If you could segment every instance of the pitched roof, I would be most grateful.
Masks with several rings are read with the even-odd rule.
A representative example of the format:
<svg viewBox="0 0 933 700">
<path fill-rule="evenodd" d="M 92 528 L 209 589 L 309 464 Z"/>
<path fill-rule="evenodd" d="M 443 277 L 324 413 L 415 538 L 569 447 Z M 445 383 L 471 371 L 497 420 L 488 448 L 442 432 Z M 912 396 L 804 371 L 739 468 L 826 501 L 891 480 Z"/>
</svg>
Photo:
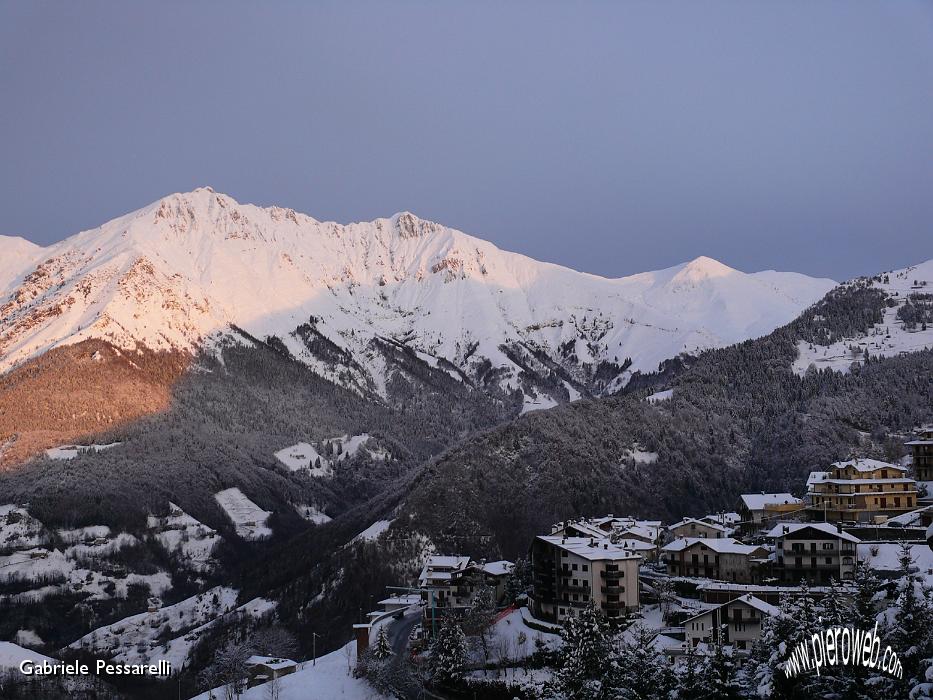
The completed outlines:
<svg viewBox="0 0 933 700">
<path fill-rule="evenodd" d="M 669 543 L 662 548 L 664 551 L 675 552 L 682 551 L 699 543 L 706 545 L 710 549 L 721 554 L 725 553 L 749 555 L 762 548 L 760 546 L 744 544 L 732 538 L 678 538 Z"/>
<path fill-rule="evenodd" d="M 906 467 L 878 460 L 865 458 L 858 458 L 850 460 L 834 462 L 831 466 L 837 468 L 843 468 L 852 467 L 861 472 L 870 472 L 879 469 L 891 469 L 899 471 L 907 471 Z"/>
<path fill-rule="evenodd" d="M 818 530 L 833 537 L 856 543 L 862 541 L 850 534 L 840 530 L 835 526 L 829 523 L 809 522 L 811 523 L 780 523 L 774 526 L 766 535 L 766 537 L 776 538 L 795 533 L 803 529 L 810 528 Z"/>
<path fill-rule="evenodd" d="M 676 528 L 692 522 L 703 526 L 724 532 L 728 531 L 730 529 L 719 524 L 688 517 L 684 517 L 681 521 L 668 526 L 667 530 L 672 530 Z"/>
<path fill-rule="evenodd" d="M 575 537 L 563 537 L 559 535 L 543 535 L 536 538 L 558 547 L 578 556 L 591 560 L 611 560 L 642 559 L 638 555 L 606 540 L 597 540 L 589 538 Z"/>
<path fill-rule="evenodd" d="M 743 494 L 741 498 L 746 507 L 751 511 L 764 510 L 767 505 L 800 504 L 802 503 L 801 499 L 794 497 L 791 493 L 773 493 Z"/>
<path fill-rule="evenodd" d="M 750 594 L 746 594 L 739 597 L 709 609 L 703 611 L 694 616 L 683 621 L 685 623 L 698 618 L 712 611 L 733 605 L 738 602 L 744 603 L 764 614 L 770 616 L 782 616 L 781 609 L 768 603 Z"/>
</svg>

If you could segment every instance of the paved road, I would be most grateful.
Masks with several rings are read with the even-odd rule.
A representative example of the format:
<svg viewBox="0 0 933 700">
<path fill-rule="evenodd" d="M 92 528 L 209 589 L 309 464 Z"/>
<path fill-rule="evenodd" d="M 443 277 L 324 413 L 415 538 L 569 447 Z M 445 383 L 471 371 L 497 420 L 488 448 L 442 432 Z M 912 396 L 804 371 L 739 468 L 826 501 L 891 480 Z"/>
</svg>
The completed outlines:
<svg viewBox="0 0 933 700">
<path fill-rule="evenodd" d="M 416 607 L 413 611 L 408 613 L 399 620 L 395 620 L 387 627 L 387 632 L 393 652 L 399 657 L 402 657 L 406 652 L 409 642 L 409 638 L 412 630 L 422 617 L 422 611 L 420 607 Z"/>
</svg>

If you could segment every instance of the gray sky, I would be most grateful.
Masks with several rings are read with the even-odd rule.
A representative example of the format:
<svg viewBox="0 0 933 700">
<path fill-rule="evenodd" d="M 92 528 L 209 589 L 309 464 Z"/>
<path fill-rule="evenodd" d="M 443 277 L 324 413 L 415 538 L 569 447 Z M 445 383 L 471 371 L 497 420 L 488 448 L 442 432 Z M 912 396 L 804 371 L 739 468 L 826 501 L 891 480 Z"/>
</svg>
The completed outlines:
<svg viewBox="0 0 933 700">
<path fill-rule="evenodd" d="M 0 1 L 0 232 L 46 244 L 151 202 L 165 194 L 207 184 L 242 201 L 289 206 L 321 219 L 362 220 L 406 209 L 537 258 L 611 277 L 666 266 L 705 254 L 745 270 L 775 268 L 843 278 L 933 258 L 933 3 L 928 1 L 672 2 L 335 2 L 56 3 Z"/>
</svg>

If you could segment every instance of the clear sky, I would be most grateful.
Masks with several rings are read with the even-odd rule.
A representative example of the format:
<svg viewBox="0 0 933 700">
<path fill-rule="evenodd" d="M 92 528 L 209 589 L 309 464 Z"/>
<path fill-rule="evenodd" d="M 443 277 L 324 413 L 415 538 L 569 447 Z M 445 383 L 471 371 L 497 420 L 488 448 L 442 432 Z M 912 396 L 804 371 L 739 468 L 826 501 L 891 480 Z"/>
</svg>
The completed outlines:
<svg viewBox="0 0 933 700">
<path fill-rule="evenodd" d="M 0 2 L 0 232 L 47 244 L 168 195 L 207 184 L 242 201 L 293 207 L 322 220 L 353 221 L 408 210 L 537 258 L 611 277 L 668 266 L 705 254 L 744 270 L 787 269 L 840 279 L 933 258 L 933 2 L 912 0 L 609 2 L 209 2 Z"/>
</svg>

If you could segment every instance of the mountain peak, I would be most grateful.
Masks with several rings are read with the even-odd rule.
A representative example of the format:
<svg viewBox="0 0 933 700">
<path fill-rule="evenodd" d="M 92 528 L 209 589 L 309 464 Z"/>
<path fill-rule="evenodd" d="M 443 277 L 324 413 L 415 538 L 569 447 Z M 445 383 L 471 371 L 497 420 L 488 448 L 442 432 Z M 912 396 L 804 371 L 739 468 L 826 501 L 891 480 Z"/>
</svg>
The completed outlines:
<svg viewBox="0 0 933 700">
<path fill-rule="evenodd" d="M 682 267 L 672 280 L 678 283 L 696 283 L 707 280 L 729 276 L 734 274 L 738 274 L 738 271 L 714 259 L 707 256 L 700 256 L 681 266 Z"/>
</svg>

